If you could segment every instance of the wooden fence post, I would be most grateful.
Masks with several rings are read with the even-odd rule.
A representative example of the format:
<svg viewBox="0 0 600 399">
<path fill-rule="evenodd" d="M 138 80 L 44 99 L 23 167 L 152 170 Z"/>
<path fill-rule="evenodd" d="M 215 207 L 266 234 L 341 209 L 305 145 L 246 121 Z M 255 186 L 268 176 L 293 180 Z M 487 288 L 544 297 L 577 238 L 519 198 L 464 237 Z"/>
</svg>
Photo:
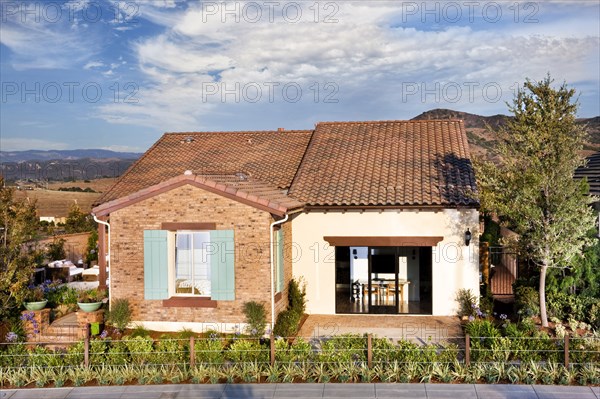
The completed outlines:
<svg viewBox="0 0 600 399">
<path fill-rule="evenodd" d="M 195 367 L 196 362 L 195 349 L 195 338 L 196 337 L 192 336 L 190 338 L 189 348 L 190 346 L 190 366 L 191 368 Z"/>
<path fill-rule="evenodd" d="M 370 332 L 367 336 L 367 362 L 368 368 L 372 368 L 372 335 Z"/>
<path fill-rule="evenodd" d="M 465 337 L 465 362 L 466 366 L 470 366 L 470 338 L 469 334 L 466 334 Z"/>
<path fill-rule="evenodd" d="M 274 335 L 271 331 L 270 336 L 270 365 L 273 366 L 275 362 L 275 340 Z"/>
<path fill-rule="evenodd" d="M 90 324 L 86 323 L 85 327 L 84 348 L 84 365 L 87 369 L 89 367 L 90 343 Z"/>
<path fill-rule="evenodd" d="M 569 366 L 569 334 L 565 334 L 564 339 L 564 364 L 565 368 L 568 368 Z"/>
</svg>

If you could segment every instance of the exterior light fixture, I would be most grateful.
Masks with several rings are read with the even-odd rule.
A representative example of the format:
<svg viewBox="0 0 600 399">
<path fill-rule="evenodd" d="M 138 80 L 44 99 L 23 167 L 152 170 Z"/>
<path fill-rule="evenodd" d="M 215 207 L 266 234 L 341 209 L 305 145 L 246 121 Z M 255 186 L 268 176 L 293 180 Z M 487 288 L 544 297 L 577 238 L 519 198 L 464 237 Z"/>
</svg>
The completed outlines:
<svg viewBox="0 0 600 399">
<path fill-rule="evenodd" d="M 472 234 L 468 228 L 467 231 L 465 233 L 465 245 L 468 246 L 469 246 L 470 242 L 472 238 Z"/>
</svg>

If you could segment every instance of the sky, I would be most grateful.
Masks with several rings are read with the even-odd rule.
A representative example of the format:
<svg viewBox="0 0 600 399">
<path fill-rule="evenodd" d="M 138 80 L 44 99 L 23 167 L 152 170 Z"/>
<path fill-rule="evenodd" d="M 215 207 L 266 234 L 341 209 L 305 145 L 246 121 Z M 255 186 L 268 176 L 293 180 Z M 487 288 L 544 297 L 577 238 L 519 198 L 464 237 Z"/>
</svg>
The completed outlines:
<svg viewBox="0 0 600 399">
<path fill-rule="evenodd" d="M 508 104 L 526 79 L 541 81 L 549 72 L 557 86 L 565 82 L 577 91 L 580 117 L 600 116 L 600 1 L 350 1 L 302 0 L 228 1 L 128 0 L 18 1 L 0 0 L 0 151 L 99 148 L 143 152 L 165 132 L 298 129 L 310 129 L 320 121 L 409 119 L 430 109 L 445 108 L 485 115 L 508 114 Z"/>
</svg>

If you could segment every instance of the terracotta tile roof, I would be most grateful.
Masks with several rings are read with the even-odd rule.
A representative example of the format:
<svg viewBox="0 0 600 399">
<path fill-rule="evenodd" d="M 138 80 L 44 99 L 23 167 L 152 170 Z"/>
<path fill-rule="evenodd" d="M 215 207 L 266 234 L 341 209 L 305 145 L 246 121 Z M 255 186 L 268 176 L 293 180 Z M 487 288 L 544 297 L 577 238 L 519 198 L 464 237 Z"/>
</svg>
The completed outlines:
<svg viewBox="0 0 600 399">
<path fill-rule="evenodd" d="M 234 175 L 205 175 L 181 174 L 162 182 L 140 190 L 123 197 L 106 202 L 94 208 L 94 213 L 99 216 L 103 216 L 114 211 L 180 186 L 188 184 L 201 188 L 272 213 L 282 216 L 288 211 L 303 207 L 302 203 L 287 196 L 284 191 L 273 186 L 257 180 L 242 173 Z"/>
<path fill-rule="evenodd" d="M 476 184 L 463 122 L 459 120 L 428 120 L 420 121 L 328 122 L 318 124 L 289 194 L 308 205 L 325 206 L 477 206 L 479 201 L 471 194 L 476 192 Z"/>
<path fill-rule="evenodd" d="M 255 179 L 281 189 L 289 188 L 311 137 L 313 131 L 283 131 L 207 132 L 177 133 L 166 133 L 135 163 L 125 173 L 96 203 L 100 204 L 129 195 L 147 187 L 155 185 L 182 174 L 186 170 L 190 170 L 195 174 L 233 174 L 242 172 Z"/>
<path fill-rule="evenodd" d="M 600 196 L 600 151 L 591 155 L 586 158 L 587 162 L 585 166 L 579 167 L 575 172 L 574 177 L 579 179 L 580 178 L 586 177 L 590 188 L 590 195 Z"/>
</svg>

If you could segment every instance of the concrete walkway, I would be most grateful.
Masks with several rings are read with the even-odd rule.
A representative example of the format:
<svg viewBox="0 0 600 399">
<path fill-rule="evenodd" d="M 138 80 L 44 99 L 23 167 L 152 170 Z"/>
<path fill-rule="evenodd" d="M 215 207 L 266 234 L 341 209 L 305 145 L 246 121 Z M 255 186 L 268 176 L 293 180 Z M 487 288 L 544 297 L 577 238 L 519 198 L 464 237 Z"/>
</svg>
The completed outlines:
<svg viewBox="0 0 600 399">
<path fill-rule="evenodd" d="M 193 385 L 102 386 L 97 387 L 59 388 L 37 389 L 5 390 L 0 391 L 0 399 L 183 399 L 226 398 L 230 399 L 287 398 L 301 399 L 306 398 L 358 398 L 362 399 L 379 398 L 404 398 L 503 399 L 600 399 L 600 387 L 562 386 L 520 385 L 426 384 L 392 384 L 382 383 L 332 384 L 243 384 Z"/>
</svg>

